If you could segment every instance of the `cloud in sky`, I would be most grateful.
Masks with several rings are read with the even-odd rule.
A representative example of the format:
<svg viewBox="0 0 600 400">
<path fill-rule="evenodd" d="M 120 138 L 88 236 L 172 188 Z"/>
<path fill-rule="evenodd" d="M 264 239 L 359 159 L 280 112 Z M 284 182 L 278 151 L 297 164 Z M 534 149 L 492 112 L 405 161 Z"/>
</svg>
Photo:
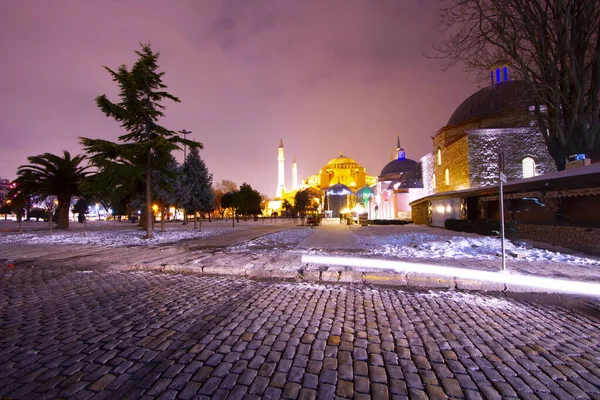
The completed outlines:
<svg viewBox="0 0 600 400">
<path fill-rule="evenodd" d="M 247 183 L 273 197 L 277 182 L 277 146 L 281 135 L 285 143 L 287 185 L 291 184 L 291 158 L 296 155 L 300 179 L 315 173 L 341 150 L 365 166 L 368 173 L 377 175 L 388 161 L 398 133 L 409 158 L 418 159 L 431 150 L 431 136 L 444 125 L 456 107 L 476 89 L 459 68 L 442 73 L 441 62 L 423 57 L 440 38 L 434 28 L 440 3 L 436 0 L 412 1 L 395 0 L 365 1 L 352 0 L 260 1 L 233 0 L 213 1 L 190 1 L 136 0 L 119 1 L 63 0 L 59 2 L 25 0 L 0 4 L 0 77 L 0 177 L 14 179 L 17 167 L 27 162 L 26 157 L 47 152 L 82 152 L 76 137 L 82 136 L 115 140 L 123 132 L 117 123 L 101 114 L 93 99 L 102 93 L 117 102 L 117 88 L 102 66 L 132 65 L 140 42 L 151 42 L 153 49 L 162 53 L 159 62 L 169 91 L 181 99 L 182 103 L 168 103 L 163 124 L 172 130 L 191 129 L 192 137 L 206 145 L 201 155 L 217 181 L 224 179 Z"/>
</svg>

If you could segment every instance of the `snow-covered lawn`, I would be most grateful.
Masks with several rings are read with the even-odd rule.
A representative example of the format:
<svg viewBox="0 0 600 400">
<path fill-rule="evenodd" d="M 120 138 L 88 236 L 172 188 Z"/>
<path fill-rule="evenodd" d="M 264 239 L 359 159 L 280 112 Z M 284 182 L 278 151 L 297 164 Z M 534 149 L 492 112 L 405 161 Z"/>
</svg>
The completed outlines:
<svg viewBox="0 0 600 400">
<path fill-rule="evenodd" d="M 82 224 L 72 223 L 73 228 L 68 231 L 54 229 L 51 236 L 46 222 L 30 222 L 25 225 L 24 234 L 18 235 L 15 223 L 10 228 L 5 228 L 6 232 L 1 229 L 4 224 L 0 224 L 0 244 L 7 243 L 38 244 L 76 244 L 113 247 L 136 246 L 144 246 L 168 243 L 174 243 L 184 240 L 203 238 L 223 234 L 231 230 L 223 225 L 216 227 L 209 226 L 205 223 L 202 231 L 193 229 L 193 222 L 185 226 L 179 224 L 168 224 L 164 233 L 158 228 L 154 228 L 154 239 L 142 239 L 146 232 L 133 224 L 122 222 L 95 222 L 87 224 L 87 231 L 85 237 Z"/>
<path fill-rule="evenodd" d="M 397 227 L 372 227 L 355 229 L 361 245 L 369 249 L 370 254 L 380 256 L 403 258 L 436 259 L 461 259 L 498 260 L 501 256 L 501 240 L 497 237 L 488 237 L 470 233 L 460 233 L 437 228 L 412 225 L 406 225 Z M 600 266 L 600 257 L 581 254 L 565 249 L 547 247 L 552 249 L 539 248 L 525 242 L 515 244 L 510 241 L 506 240 L 505 249 L 507 257 L 513 260 L 530 262 L 537 261 L 594 266 Z"/>
</svg>

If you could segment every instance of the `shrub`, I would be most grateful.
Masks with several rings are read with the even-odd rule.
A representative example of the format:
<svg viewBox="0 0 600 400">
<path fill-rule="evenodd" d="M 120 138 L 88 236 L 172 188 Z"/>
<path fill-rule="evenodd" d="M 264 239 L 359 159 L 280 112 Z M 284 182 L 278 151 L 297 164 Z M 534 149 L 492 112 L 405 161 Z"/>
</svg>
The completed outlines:
<svg viewBox="0 0 600 400">
<path fill-rule="evenodd" d="M 486 236 L 493 236 L 501 234 L 501 230 L 500 221 L 492 220 L 471 220 L 447 219 L 444 224 L 445 228 L 453 231 L 474 233 Z M 514 223 L 510 222 L 505 222 L 505 235 L 508 240 L 518 240 L 518 231 Z"/>
</svg>

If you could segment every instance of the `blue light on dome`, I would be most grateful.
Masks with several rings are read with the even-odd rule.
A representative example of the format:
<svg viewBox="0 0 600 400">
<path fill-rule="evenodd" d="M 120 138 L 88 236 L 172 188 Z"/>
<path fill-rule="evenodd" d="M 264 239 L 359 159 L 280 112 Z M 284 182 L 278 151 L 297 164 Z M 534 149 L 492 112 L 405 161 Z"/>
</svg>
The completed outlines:
<svg viewBox="0 0 600 400">
<path fill-rule="evenodd" d="M 397 155 L 397 160 L 404 160 L 406 157 L 406 153 L 403 149 L 399 149 Z"/>
</svg>

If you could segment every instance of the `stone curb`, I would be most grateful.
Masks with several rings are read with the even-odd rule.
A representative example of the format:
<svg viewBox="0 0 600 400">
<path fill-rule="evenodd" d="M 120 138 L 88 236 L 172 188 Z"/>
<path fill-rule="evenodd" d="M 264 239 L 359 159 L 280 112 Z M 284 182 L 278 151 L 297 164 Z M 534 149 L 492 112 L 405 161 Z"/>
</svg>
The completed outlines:
<svg viewBox="0 0 600 400">
<path fill-rule="evenodd" d="M 328 284 L 332 283 L 373 285 L 377 286 L 398 288 L 405 287 L 423 289 L 457 290 L 491 292 L 546 294 L 559 293 L 546 290 L 522 286 L 457 278 L 439 277 L 416 274 L 362 272 L 358 271 L 333 271 L 305 270 L 292 271 L 253 269 L 251 263 L 241 267 L 209 266 L 157 265 L 147 265 L 137 264 L 132 266 L 116 267 L 115 270 L 122 271 L 142 271 L 155 272 L 188 273 L 211 276 L 219 276 L 238 277 L 259 280 L 279 280 Z"/>
</svg>

